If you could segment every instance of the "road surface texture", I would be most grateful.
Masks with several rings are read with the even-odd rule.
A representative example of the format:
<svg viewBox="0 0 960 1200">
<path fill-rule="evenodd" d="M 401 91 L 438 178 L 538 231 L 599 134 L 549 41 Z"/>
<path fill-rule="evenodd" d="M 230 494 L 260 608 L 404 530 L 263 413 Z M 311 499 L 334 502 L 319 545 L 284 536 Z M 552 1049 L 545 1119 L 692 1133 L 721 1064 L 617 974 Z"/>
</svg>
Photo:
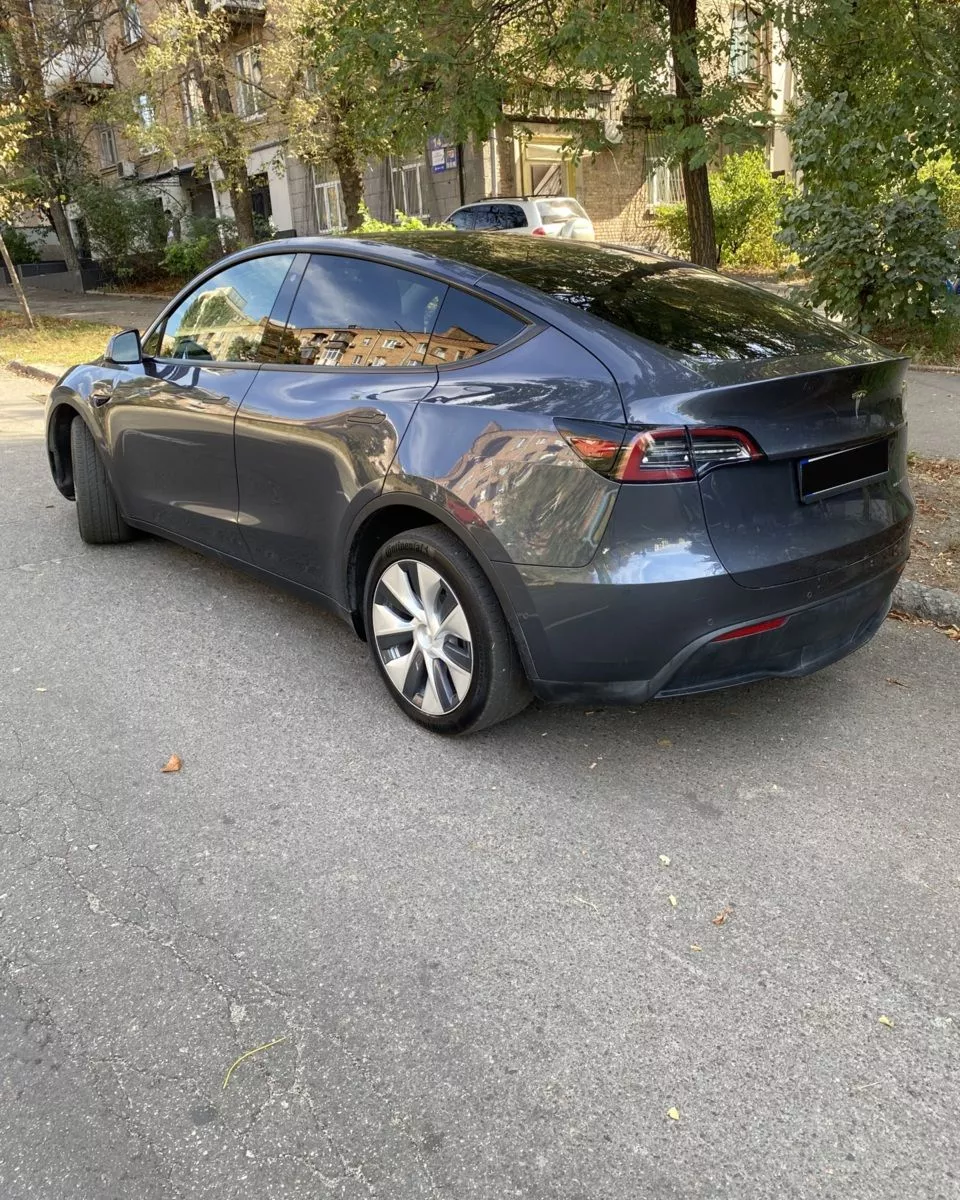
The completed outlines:
<svg viewBox="0 0 960 1200">
<path fill-rule="evenodd" d="M 24 381 L 3 377 L 0 412 L 0 1189 L 3 1200 L 314 1200 L 319 1197 L 460 1200 L 954 1199 L 960 1192 L 960 871 L 957 711 L 960 648 L 938 631 L 888 622 L 870 647 L 815 677 L 632 710 L 537 709 L 470 740 L 442 741 L 410 725 L 386 697 L 362 645 L 335 620 L 258 582 L 156 539 L 113 548 L 84 547 L 45 470 L 39 411 Z M 180 774 L 159 772 L 173 752 L 184 760 Z"/>
</svg>

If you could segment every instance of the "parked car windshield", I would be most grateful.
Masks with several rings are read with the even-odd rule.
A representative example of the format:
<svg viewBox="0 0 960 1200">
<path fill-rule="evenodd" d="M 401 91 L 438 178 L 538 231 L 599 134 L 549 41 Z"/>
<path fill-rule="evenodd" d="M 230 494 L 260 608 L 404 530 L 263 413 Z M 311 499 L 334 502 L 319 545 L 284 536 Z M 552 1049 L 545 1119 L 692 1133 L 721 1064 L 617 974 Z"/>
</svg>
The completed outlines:
<svg viewBox="0 0 960 1200">
<path fill-rule="evenodd" d="M 631 249 L 545 239 L 527 239 L 438 232 L 389 236 L 389 240 L 470 264 L 506 276 L 669 350 L 701 363 L 784 357 L 863 344 L 862 340 L 821 317 L 760 290 L 694 266 Z"/>
</svg>

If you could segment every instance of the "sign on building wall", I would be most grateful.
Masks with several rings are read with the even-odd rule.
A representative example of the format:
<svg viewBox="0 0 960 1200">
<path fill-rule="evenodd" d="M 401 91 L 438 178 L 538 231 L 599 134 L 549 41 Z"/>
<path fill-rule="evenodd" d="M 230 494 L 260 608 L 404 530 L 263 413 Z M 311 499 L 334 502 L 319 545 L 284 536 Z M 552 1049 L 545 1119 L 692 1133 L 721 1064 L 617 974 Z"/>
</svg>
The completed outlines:
<svg viewBox="0 0 960 1200">
<path fill-rule="evenodd" d="M 458 165 L 458 152 L 456 146 L 449 143 L 442 136 L 436 135 L 428 138 L 428 150 L 432 173 L 439 173 L 451 170 L 456 170 Z"/>
</svg>

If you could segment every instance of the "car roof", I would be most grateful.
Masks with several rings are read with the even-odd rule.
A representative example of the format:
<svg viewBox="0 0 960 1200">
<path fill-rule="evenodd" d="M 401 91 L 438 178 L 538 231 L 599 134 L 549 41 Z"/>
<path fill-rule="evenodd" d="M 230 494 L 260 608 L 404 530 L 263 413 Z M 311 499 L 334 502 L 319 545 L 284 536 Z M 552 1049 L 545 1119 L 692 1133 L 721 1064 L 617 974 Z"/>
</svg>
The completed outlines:
<svg viewBox="0 0 960 1200">
<path fill-rule="evenodd" d="M 578 202 L 575 197 L 554 195 L 535 195 L 531 196 L 511 195 L 496 195 L 460 205 L 459 208 L 466 208 L 494 203 L 507 202 L 519 202 L 530 203 L 542 201 L 559 202 Z"/>
</svg>

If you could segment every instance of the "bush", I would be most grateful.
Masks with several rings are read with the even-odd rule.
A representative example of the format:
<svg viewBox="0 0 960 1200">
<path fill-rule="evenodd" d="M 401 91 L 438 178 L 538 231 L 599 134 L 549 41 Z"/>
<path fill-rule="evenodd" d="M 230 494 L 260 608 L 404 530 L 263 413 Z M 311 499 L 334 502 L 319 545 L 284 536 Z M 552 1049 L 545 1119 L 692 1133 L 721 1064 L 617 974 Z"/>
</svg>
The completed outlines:
<svg viewBox="0 0 960 1200">
<path fill-rule="evenodd" d="M 378 232 L 423 230 L 431 227 L 421 219 L 404 214 L 398 210 L 395 214 L 395 219 L 394 223 L 383 222 L 371 216 L 365 204 L 361 203 L 359 211 L 362 218 L 362 223 L 354 233 L 360 235 Z"/>
<path fill-rule="evenodd" d="M 112 187 L 90 182 L 77 190 L 76 197 L 85 220 L 92 250 L 117 279 L 123 280 L 132 276 L 134 257 L 151 256 L 158 260 L 165 245 L 168 228 L 168 220 L 160 199 L 138 187 Z"/>
<path fill-rule="evenodd" d="M 949 229 L 940 208 L 936 189 L 929 185 L 910 192 L 896 192 L 855 206 L 834 193 L 800 195 L 787 204 L 783 241 L 797 251 L 802 269 L 810 276 L 809 298 L 814 305 L 822 305 L 829 315 L 843 319 L 863 332 L 886 327 L 908 328 L 932 323 L 945 312 L 948 298 L 944 281 L 953 273 L 957 259 L 957 237 Z"/>
<path fill-rule="evenodd" d="M 949 154 L 941 158 L 928 162 L 917 171 L 917 180 L 922 183 L 933 183 L 937 190 L 939 206 L 949 228 L 960 233 L 960 169 L 955 164 L 952 158 Z"/>
<path fill-rule="evenodd" d="M 25 231 L 11 226 L 2 228 L 3 238 L 14 265 L 30 264 L 39 262 L 41 257 L 33 237 Z"/>
<path fill-rule="evenodd" d="M 793 193 L 792 185 L 786 180 L 773 178 L 767 169 L 762 151 L 756 150 L 726 157 L 719 171 L 711 173 L 709 181 L 710 193 L 713 204 L 719 264 L 729 267 L 781 267 L 786 256 L 785 247 L 775 239 L 781 223 L 783 203 Z M 690 244 L 685 205 L 659 206 L 655 211 L 655 221 L 675 251 L 685 257 L 690 256 Z"/>
<path fill-rule="evenodd" d="M 198 218 L 190 222 L 189 235 L 167 245 L 162 261 L 163 267 L 170 276 L 180 279 L 190 279 L 224 255 L 239 246 L 235 222 L 229 219 Z"/>
</svg>

